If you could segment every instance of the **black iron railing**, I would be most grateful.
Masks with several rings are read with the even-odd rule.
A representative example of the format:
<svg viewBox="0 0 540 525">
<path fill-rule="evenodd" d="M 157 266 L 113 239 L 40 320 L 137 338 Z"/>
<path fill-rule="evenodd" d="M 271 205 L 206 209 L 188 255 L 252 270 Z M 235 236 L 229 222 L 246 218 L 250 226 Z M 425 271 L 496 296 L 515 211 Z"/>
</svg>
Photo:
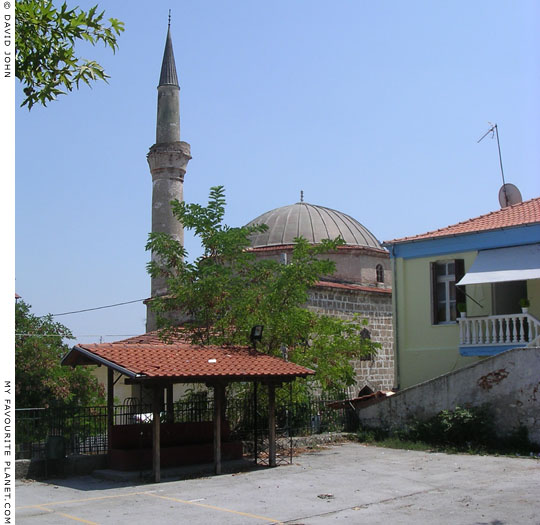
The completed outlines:
<svg viewBox="0 0 540 525">
<path fill-rule="evenodd" d="M 107 452 L 107 406 L 89 407 L 31 408 L 16 410 L 16 458 L 45 458 L 53 455 L 102 454 Z M 278 435 L 282 437 L 305 436 L 324 432 L 350 430 L 355 418 L 351 411 L 344 409 L 333 409 L 328 406 L 329 399 L 312 398 L 303 402 L 293 402 L 287 399 L 276 402 L 276 423 Z M 268 409 L 264 400 L 260 400 L 256 407 L 252 395 L 241 398 L 227 399 L 226 416 L 231 432 L 231 438 L 246 441 L 262 440 L 267 435 L 268 419 Z M 212 399 L 201 398 L 176 401 L 172 415 L 164 409 L 160 416 L 161 422 L 193 422 L 212 421 L 214 408 Z M 121 405 L 114 406 L 114 425 L 147 424 L 152 422 L 152 410 L 150 405 L 141 404 L 131 398 Z"/>
<path fill-rule="evenodd" d="M 35 458 L 45 457 L 53 453 L 50 448 L 58 447 L 61 439 L 62 446 L 66 454 L 96 454 L 105 452 L 107 448 L 107 407 L 101 406 L 94 407 L 66 407 L 41 409 L 37 408 L 16 410 L 16 458 Z"/>
</svg>

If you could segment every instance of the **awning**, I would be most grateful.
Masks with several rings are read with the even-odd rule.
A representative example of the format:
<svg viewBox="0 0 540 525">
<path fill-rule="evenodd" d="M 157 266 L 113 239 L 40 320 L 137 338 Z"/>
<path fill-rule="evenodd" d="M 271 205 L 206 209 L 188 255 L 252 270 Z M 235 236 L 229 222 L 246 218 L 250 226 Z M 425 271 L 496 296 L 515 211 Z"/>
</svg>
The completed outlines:
<svg viewBox="0 0 540 525">
<path fill-rule="evenodd" d="M 456 285 L 464 285 L 527 280 L 532 279 L 540 279 L 540 244 L 513 247 L 479 251 L 477 257 L 468 271 L 465 275 Z"/>
</svg>

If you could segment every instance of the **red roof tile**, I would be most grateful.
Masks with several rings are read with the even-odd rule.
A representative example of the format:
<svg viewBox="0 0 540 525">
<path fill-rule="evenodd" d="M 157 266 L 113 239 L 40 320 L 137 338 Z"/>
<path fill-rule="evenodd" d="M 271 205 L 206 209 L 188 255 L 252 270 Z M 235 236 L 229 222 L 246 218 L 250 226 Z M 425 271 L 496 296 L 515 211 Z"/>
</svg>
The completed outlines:
<svg viewBox="0 0 540 525">
<path fill-rule="evenodd" d="M 211 346 L 199 346 L 183 341 L 179 341 L 169 344 L 160 341 L 155 332 L 113 343 L 91 344 L 79 344 L 64 358 L 63 363 L 67 365 L 82 364 L 89 357 L 108 366 L 123 368 L 133 376 L 140 375 L 147 378 L 174 379 L 181 381 L 211 380 L 213 378 L 227 378 L 233 380 L 246 380 L 250 378 L 281 378 L 304 377 L 315 373 L 311 370 L 279 358 L 253 351 L 248 348 L 234 348 Z"/>
<path fill-rule="evenodd" d="M 331 288 L 348 290 L 353 291 L 363 291 L 373 293 L 391 294 L 392 292 L 391 288 L 381 288 L 374 286 L 365 286 L 348 283 L 340 283 L 328 281 L 318 281 L 315 285 L 316 288 Z"/>
<path fill-rule="evenodd" d="M 151 344 L 165 344 L 164 340 L 160 338 L 158 330 L 147 332 L 147 333 L 135 336 L 122 340 L 111 343 L 112 344 L 138 344 L 142 343 Z M 176 327 L 175 329 L 179 335 L 175 338 L 174 342 L 187 342 L 178 332 L 182 330 L 182 327 Z"/>
<path fill-rule="evenodd" d="M 384 244 L 391 244 L 458 235 L 480 232 L 540 223 L 540 197 L 538 197 L 512 206 L 506 207 L 496 211 L 444 228 L 413 236 L 386 241 Z"/>
<path fill-rule="evenodd" d="M 327 404 L 330 408 L 339 409 L 346 408 L 352 405 L 355 409 L 362 408 L 375 404 L 395 394 L 393 391 L 377 391 L 370 394 L 354 398 L 331 402 Z"/>
</svg>

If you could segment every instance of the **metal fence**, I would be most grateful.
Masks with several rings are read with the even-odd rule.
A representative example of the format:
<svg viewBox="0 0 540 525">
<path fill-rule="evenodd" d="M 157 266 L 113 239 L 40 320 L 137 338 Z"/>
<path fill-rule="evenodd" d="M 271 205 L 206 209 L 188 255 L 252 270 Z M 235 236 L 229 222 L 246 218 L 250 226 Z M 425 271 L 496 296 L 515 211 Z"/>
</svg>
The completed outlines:
<svg viewBox="0 0 540 525">
<path fill-rule="evenodd" d="M 68 455 L 77 454 L 96 454 L 106 452 L 107 448 L 107 406 L 97 406 L 93 407 L 71 407 L 16 409 L 16 459 L 24 458 L 29 459 L 56 456 L 64 453 Z M 62 448 L 61 452 L 58 447 Z"/>
<path fill-rule="evenodd" d="M 16 409 L 16 459 L 48 458 L 79 454 L 102 454 L 107 452 L 107 406 L 102 406 L 88 407 L 36 408 Z M 303 436 L 331 431 L 351 430 L 355 423 L 354 415 L 350 410 L 328 408 L 329 399 L 312 398 L 303 402 L 292 402 L 289 398 L 276 402 L 276 418 L 277 434 L 282 437 Z M 253 454 L 264 454 L 268 428 L 268 406 L 264 399 L 255 400 L 251 394 L 241 398 L 227 399 L 226 416 L 231 432 L 231 438 L 254 443 Z M 176 401 L 173 413 L 161 412 L 160 416 L 161 422 L 193 422 L 212 421 L 214 407 L 212 399 L 201 398 Z M 152 420 L 151 406 L 138 403 L 136 399 L 128 399 L 124 404 L 114 406 L 114 425 L 139 424 L 149 424 Z"/>
</svg>

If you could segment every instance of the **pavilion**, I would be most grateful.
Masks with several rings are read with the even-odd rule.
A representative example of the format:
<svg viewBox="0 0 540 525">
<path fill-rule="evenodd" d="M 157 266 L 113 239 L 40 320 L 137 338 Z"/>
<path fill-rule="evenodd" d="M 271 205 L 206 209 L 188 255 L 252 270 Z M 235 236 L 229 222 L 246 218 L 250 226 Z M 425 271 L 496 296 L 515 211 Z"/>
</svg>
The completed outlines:
<svg viewBox="0 0 540 525">
<path fill-rule="evenodd" d="M 102 365 L 107 367 L 107 390 L 109 453 L 111 449 L 111 436 L 114 423 L 114 385 L 123 376 L 126 383 L 150 388 L 152 392 L 152 463 L 154 480 L 159 483 L 161 476 L 160 468 L 161 450 L 160 439 L 162 400 L 166 390 L 167 408 L 172 414 L 172 386 L 177 383 L 202 383 L 214 389 L 213 436 L 213 454 L 215 474 L 221 474 L 222 440 L 222 414 L 225 401 L 225 387 L 232 382 L 250 382 L 266 384 L 268 388 L 269 466 L 276 466 L 275 399 L 275 388 L 294 379 L 313 375 L 314 371 L 283 359 L 267 355 L 246 347 L 199 346 L 181 339 L 165 342 L 160 339 L 157 332 L 151 332 L 140 336 L 112 343 L 90 344 L 77 344 L 62 360 L 62 364 L 68 366 L 91 365 Z"/>
</svg>

